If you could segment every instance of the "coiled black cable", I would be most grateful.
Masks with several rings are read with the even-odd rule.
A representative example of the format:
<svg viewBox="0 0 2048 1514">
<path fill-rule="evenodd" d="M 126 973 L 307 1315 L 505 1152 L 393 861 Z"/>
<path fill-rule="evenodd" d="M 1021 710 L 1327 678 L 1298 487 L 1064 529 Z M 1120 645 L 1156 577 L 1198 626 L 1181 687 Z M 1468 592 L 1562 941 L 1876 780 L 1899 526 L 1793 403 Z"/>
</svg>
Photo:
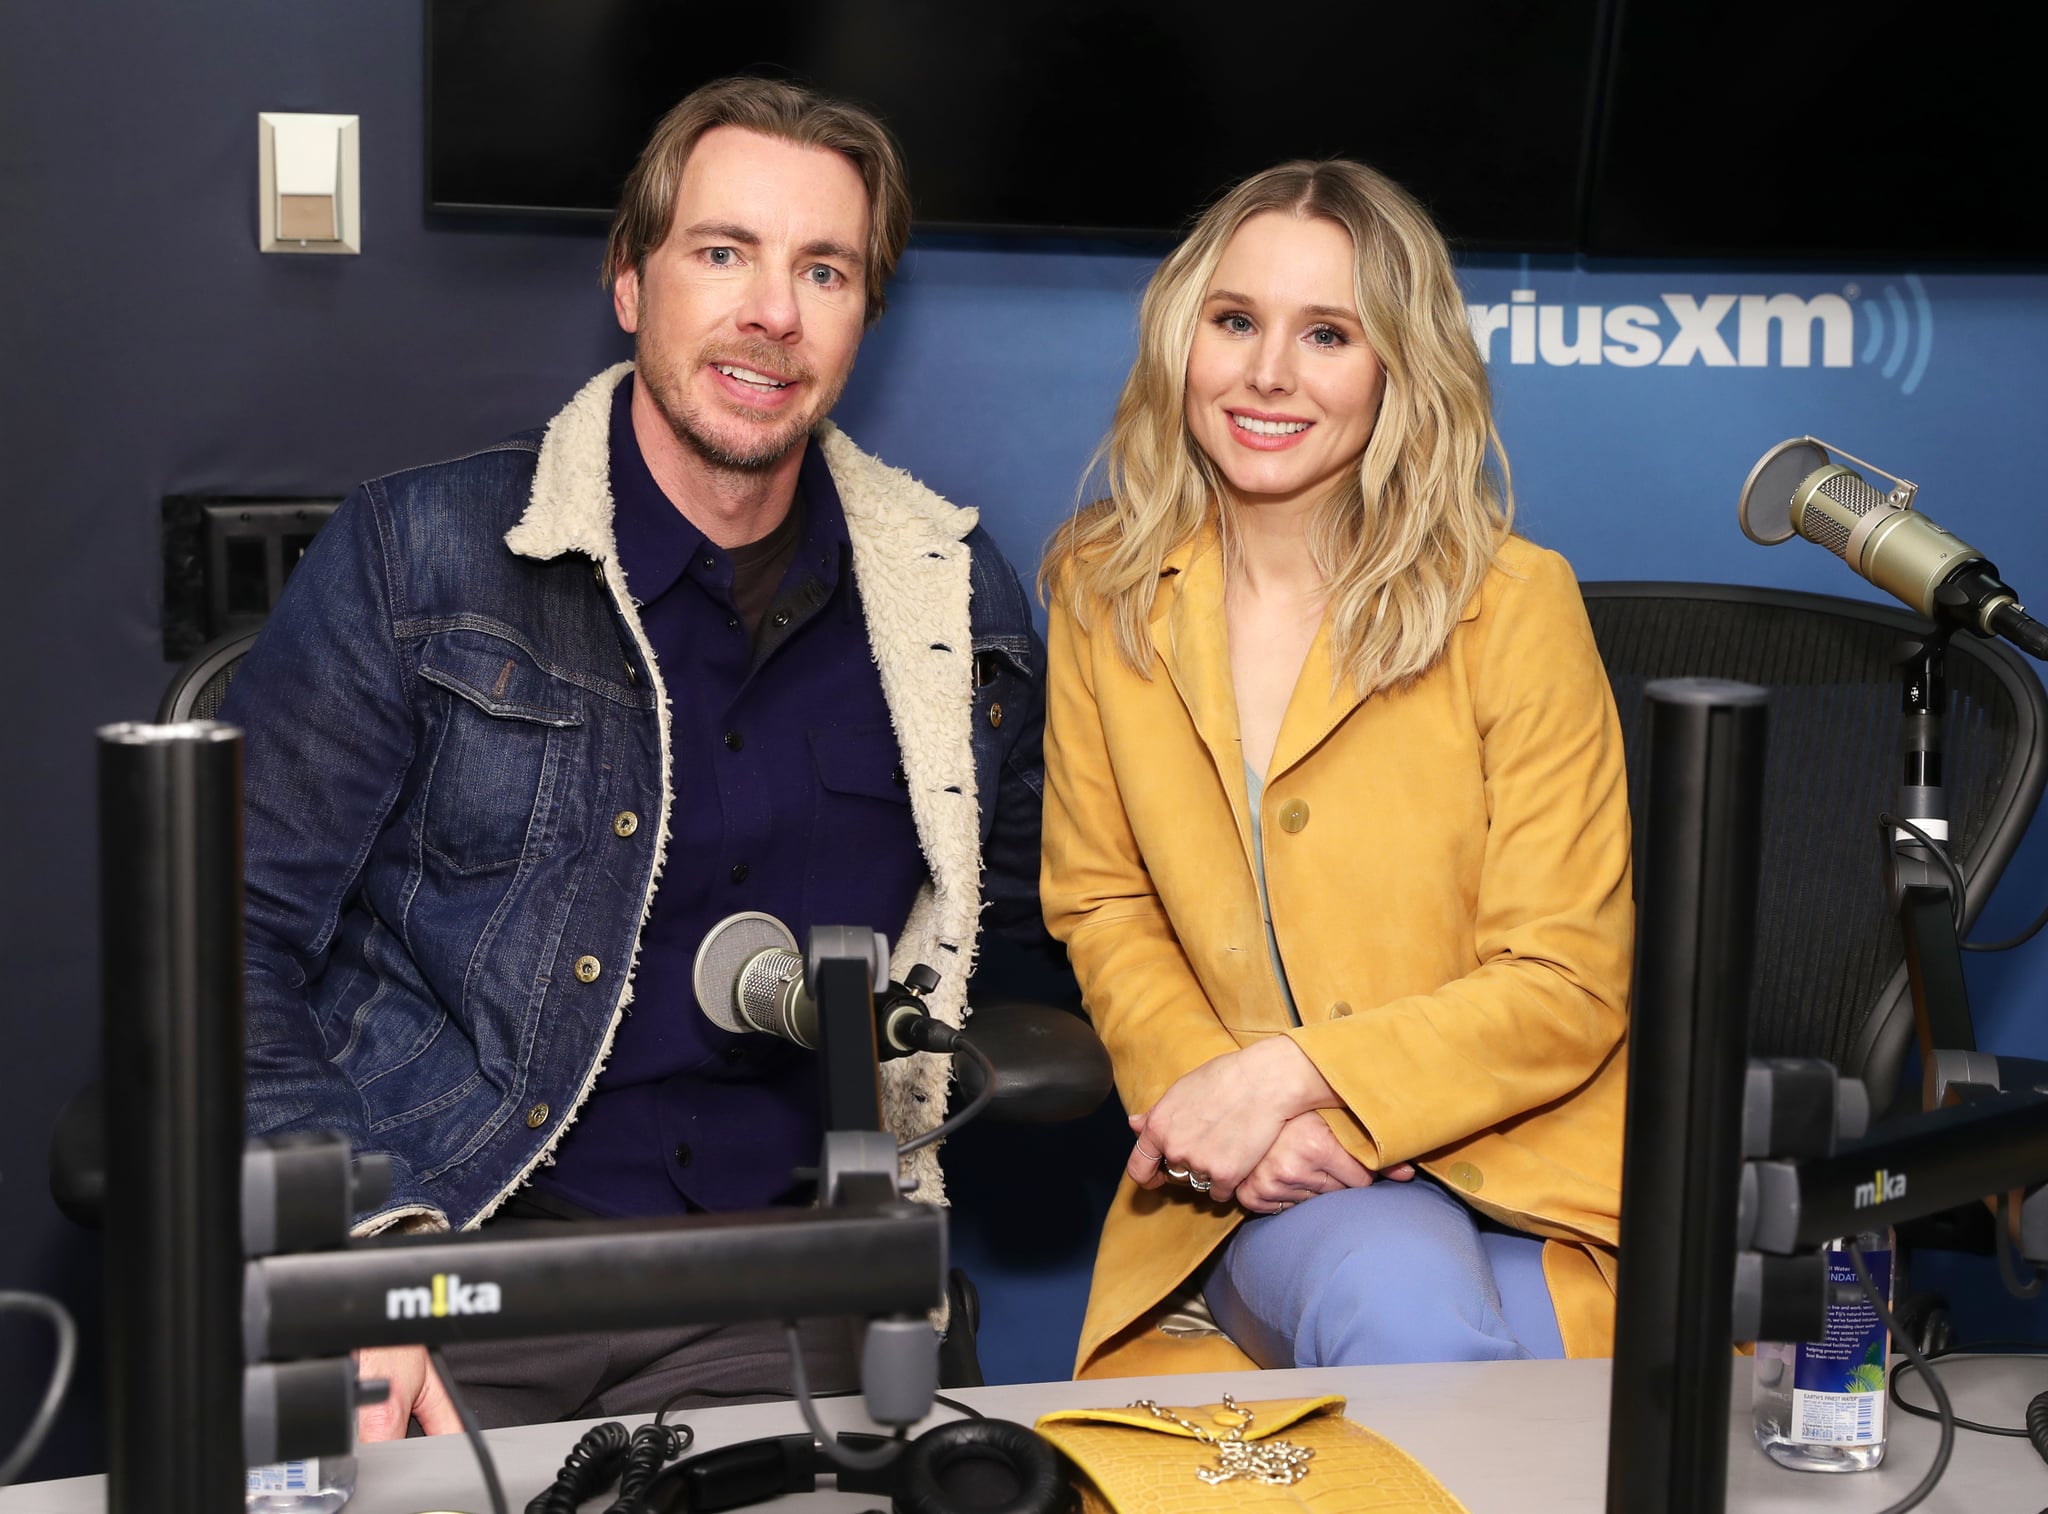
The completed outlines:
<svg viewBox="0 0 2048 1514">
<path fill-rule="evenodd" d="M 694 1439 L 694 1432 L 690 1427 L 651 1423 L 639 1427 L 632 1434 L 620 1478 L 619 1497 L 604 1514 L 647 1514 L 647 1493 L 666 1463 L 682 1455 Z"/>
<path fill-rule="evenodd" d="M 583 1503 L 598 1496 L 619 1477 L 631 1449 L 629 1433 L 621 1422 L 607 1421 L 588 1430 L 567 1455 L 553 1484 L 527 1503 L 526 1514 L 575 1514 Z"/>
</svg>

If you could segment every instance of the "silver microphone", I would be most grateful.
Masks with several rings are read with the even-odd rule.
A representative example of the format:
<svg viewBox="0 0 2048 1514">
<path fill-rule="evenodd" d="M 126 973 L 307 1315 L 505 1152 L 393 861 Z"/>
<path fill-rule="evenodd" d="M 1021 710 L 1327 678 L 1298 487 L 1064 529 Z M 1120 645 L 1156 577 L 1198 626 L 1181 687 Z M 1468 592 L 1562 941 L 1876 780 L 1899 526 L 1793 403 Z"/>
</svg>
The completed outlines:
<svg viewBox="0 0 2048 1514">
<path fill-rule="evenodd" d="M 2026 615 L 2013 590 L 1998 578 L 1996 568 L 1978 550 L 1911 508 L 1918 487 L 1834 447 L 1834 453 L 1893 482 L 1890 494 L 1881 493 L 1853 470 L 1832 459 L 1828 445 L 1808 436 L 1789 439 L 1766 453 L 1752 469 L 1738 500 L 1738 516 L 1744 534 L 1761 545 L 1776 545 L 1797 534 L 1831 551 L 1862 577 L 1931 620 L 1947 620 L 1987 637 L 2004 636 L 2037 657 L 2048 656 L 2048 630 Z"/>
<path fill-rule="evenodd" d="M 700 944 L 693 963 L 693 984 L 700 1009 L 714 1023 L 732 1033 L 771 1033 L 814 1051 L 819 1046 L 817 1005 L 806 984 L 804 960 L 792 931 L 774 916 L 752 911 L 730 915 L 713 926 Z M 886 939 L 877 931 L 874 935 L 877 993 L 888 988 L 888 951 Z"/>
</svg>

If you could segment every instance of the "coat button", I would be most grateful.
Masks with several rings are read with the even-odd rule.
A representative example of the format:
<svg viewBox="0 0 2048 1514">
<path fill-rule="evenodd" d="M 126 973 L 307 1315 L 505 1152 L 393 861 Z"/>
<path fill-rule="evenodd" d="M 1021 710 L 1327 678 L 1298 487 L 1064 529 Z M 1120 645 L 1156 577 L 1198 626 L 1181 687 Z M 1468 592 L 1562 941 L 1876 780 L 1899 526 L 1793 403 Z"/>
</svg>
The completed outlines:
<svg viewBox="0 0 2048 1514">
<path fill-rule="evenodd" d="M 750 874 L 749 864 L 742 862 L 734 865 L 730 871 L 731 882 L 735 884 L 741 884 L 745 882 Z"/>
<path fill-rule="evenodd" d="M 1459 1161 L 1449 1167 L 1446 1174 L 1451 1182 L 1468 1192 L 1478 1192 L 1483 1185 L 1483 1175 L 1477 1166 L 1467 1161 Z"/>
<path fill-rule="evenodd" d="M 744 739 L 741 733 L 735 728 L 724 733 L 723 743 L 729 750 L 737 752 L 743 749 Z"/>
<path fill-rule="evenodd" d="M 673 1154 L 674 1161 L 680 1167 L 688 1167 L 693 1159 L 693 1150 L 686 1142 L 675 1147 Z"/>
<path fill-rule="evenodd" d="M 527 1113 L 526 1120 L 530 1129 L 538 1129 L 547 1122 L 550 1114 L 550 1106 L 544 1101 L 533 1106 Z"/>
<path fill-rule="evenodd" d="M 1306 827 L 1309 817 L 1309 808 L 1305 801 L 1297 798 L 1288 801 L 1279 809 L 1278 820 L 1282 830 L 1290 834 L 1298 833 Z"/>
<path fill-rule="evenodd" d="M 1350 1016 L 1353 1012 L 1352 1008 L 1347 1001 L 1338 1001 L 1332 1004 L 1329 1013 L 1331 1019 L 1338 1019 Z"/>
<path fill-rule="evenodd" d="M 594 956 L 586 954 L 576 959 L 573 970 L 577 978 L 584 983 L 595 982 L 601 973 L 601 962 Z"/>
<path fill-rule="evenodd" d="M 630 837 L 638 830 L 639 818 L 635 812 L 628 810 L 623 810 L 614 817 L 614 833 L 621 838 Z"/>
<path fill-rule="evenodd" d="M 992 704 L 988 713 L 988 720 L 991 728 L 1000 728 L 1003 717 L 1002 705 L 998 702 Z"/>
</svg>

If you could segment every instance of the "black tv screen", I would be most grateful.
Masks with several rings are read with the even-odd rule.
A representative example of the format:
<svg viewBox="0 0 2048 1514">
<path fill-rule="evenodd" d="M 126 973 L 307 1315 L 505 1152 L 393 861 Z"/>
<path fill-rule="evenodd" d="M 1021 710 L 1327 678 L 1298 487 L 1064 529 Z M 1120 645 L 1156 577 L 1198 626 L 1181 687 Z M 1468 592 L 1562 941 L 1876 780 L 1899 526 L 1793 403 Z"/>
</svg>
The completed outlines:
<svg viewBox="0 0 2048 1514">
<path fill-rule="evenodd" d="M 1855 6 L 1766 0 L 1652 0 L 1621 5 L 1590 184 L 1584 251 L 1595 255 L 1945 258 L 2048 261 L 2048 201 L 2041 193 L 2041 164 L 2048 149 L 2048 120 L 2039 103 L 2039 57 L 2014 34 L 2021 7 L 1929 6 L 1919 0 L 1863 0 Z"/>
<path fill-rule="evenodd" d="M 428 25 L 428 201 L 437 210 L 516 210 L 607 217 L 637 152 L 659 116 L 698 83 L 739 71 L 790 77 L 869 106 L 886 120 L 905 149 L 917 219 L 924 228 L 1093 233 L 1170 233 L 1235 179 L 1289 157 L 1347 155 L 1383 169 L 1422 197 L 1454 240 L 1476 249 L 1567 250 L 1578 242 L 1580 176 L 1598 46 L 1601 0 L 1443 0 L 1423 5 L 1314 0 L 1267 8 L 1232 0 L 1012 0 L 996 6 L 961 0 L 756 0 L 737 8 L 659 0 L 429 0 Z"/>
</svg>

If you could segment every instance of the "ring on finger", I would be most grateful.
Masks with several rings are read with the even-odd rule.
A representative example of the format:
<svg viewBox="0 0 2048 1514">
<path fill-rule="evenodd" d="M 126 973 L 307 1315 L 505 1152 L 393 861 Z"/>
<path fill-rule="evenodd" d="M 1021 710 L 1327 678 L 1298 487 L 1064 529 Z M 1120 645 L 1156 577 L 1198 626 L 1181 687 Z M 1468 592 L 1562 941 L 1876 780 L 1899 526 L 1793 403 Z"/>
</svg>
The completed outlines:
<svg viewBox="0 0 2048 1514">
<path fill-rule="evenodd" d="M 1187 1180 L 1191 1188 L 1198 1193 L 1207 1194 L 1212 1189 L 1212 1180 L 1208 1175 L 1199 1173 L 1190 1173 Z"/>
<path fill-rule="evenodd" d="M 1189 1169 L 1176 1167 L 1165 1167 L 1163 1170 L 1166 1177 L 1175 1181 L 1186 1182 L 1191 1180 L 1192 1174 Z"/>
<path fill-rule="evenodd" d="M 1162 1160 L 1160 1154 L 1149 1150 L 1143 1146 L 1142 1142 L 1136 1142 L 1136 1151 L 1145 1158 L 1157 1163 Z"/>
</svg>

